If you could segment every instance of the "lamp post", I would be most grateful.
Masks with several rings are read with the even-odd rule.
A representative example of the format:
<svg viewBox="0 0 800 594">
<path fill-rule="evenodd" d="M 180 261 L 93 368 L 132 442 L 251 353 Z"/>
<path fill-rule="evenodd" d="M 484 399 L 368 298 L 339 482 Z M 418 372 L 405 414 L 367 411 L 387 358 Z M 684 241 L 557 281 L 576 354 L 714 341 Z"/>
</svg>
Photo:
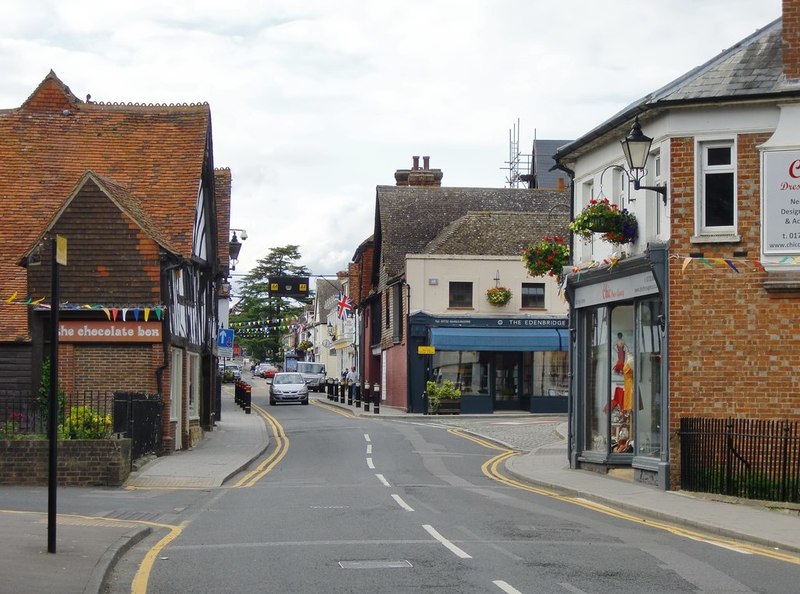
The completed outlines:
<svg viewBox="0 0 800 594">
<path fill-rule="evenodd" d="M 246 230 L 242 229 L 237 229 L 231 228 L 233 235 L 229 242 L 229 253 L 231 265 L 231 270 L 235 270 L 235 266 L 238 262 L 238 259 L 242 244 L 237 236 L 237 232 L 239 232 L 242 240 L 246 240 L 248 236 Z"/>
<path fill-rule="evenodd" d="M 667 184 L 652 186 L 643 186 L 640 182 L 646 171 L 645 169 L 650 149 L 652 142 L 652 138 L 645 135 L 642 131 L 638 119 L 636 115 L 631 130 L 625 138 L 620 141 L 622 148 L 629 170 L 629 176 L 630 180 L 633 184 L 635 190 L 641 189 L 654 191 L 661 195 L 665 206 L 667 202 Z"/>
</svg>

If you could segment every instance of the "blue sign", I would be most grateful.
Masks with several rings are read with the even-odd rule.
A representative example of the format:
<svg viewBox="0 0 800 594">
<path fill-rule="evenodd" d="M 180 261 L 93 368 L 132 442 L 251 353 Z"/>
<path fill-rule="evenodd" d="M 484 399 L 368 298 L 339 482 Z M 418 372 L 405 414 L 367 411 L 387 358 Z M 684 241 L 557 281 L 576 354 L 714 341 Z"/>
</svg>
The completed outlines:
<svg viewBox="0 0 800 594">
<path fill-rule="evenodd" d="M 223 357 L 233 357 L 234 333 L 234 329 L 223 329 L 225 328 L 219 330 L 217 340 L 218 356 Z"/>
</svg>

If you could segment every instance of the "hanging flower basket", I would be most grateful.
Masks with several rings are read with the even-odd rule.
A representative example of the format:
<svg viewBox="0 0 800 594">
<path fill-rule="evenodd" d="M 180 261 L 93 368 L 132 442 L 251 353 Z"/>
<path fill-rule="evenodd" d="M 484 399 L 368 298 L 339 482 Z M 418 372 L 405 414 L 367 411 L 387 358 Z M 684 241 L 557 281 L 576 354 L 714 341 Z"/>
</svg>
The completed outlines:
<svg viewBox="0 0 800 594">
<path fill-rule="evenodd" d="M 586 239 L 590 238 L 593 233 L 602 233 L 601 239 L 613 244 L 622 244 L 635 242 L 638 231 L 638 224 L 635 216 L 626 209 L 621 209 L 615 204 L 610 203 L 606 197 L 599 200 L 591 200 L 584 210 L 579 213 L 569 226 L 570 230 L 577 235 Z"/>
<path fill-rule="evenodd" d="M 522 259 L 528 271 L 531 276 L 555 276 L 560 284 L 562 270 L 569 262 L 570 250 L 563 237 L 557 236 L 547 236 L 537 243 L 529 246 L 522 252 Z"/>
<path fill-rule="evenodd" d="M 495 306 L 502 306 L 508 303 L 512 297 L 512 293 L 508 288 L 500 286 L 492 287 L 487 290 L 487 299 L 489 303 Z"/>
</svg>

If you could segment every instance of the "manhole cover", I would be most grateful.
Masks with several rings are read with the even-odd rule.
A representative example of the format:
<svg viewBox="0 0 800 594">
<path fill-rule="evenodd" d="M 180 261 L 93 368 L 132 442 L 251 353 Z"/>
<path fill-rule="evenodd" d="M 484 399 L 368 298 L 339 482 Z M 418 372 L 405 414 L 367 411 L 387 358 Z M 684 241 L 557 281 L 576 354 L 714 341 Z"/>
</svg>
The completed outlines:
<svg viewBox="0 0 800 594">
<path fill-rule="evenodd" d="M 369 560 L 365 561 L 340 561 L 339 564 L 342 569 L 372 569 L 395 568 L 408 568 L 412 567 L 411 563 L 406 560 L 394 561 Z"/>
</svg>

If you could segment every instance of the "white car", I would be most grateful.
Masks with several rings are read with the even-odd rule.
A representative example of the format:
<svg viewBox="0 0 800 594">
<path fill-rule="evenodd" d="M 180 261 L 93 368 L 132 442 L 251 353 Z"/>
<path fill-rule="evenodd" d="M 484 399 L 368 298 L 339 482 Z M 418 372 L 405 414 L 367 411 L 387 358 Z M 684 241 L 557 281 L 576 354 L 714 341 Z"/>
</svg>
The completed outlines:
<svg viewBox="0 0 800 594">
<path fill-rule="evenodd" d="M 297 372 L 282 372 L 276 373 L 270 386 L 269 399 L 270 405 L 274 405 L 279 402 L 296 402 L 307 406 L 309 402 L 309 393 L 305 380 L 301 374 Z"/>
</svg>

